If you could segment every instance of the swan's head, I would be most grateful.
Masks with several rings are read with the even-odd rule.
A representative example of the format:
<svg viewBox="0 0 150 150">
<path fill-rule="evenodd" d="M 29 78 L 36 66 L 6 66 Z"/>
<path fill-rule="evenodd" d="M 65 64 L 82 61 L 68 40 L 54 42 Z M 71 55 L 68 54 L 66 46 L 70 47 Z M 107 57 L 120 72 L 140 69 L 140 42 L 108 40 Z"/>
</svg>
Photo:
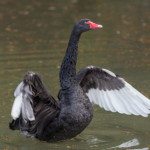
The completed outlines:
<svg viewBox="0 0 150 150">
<path fill-rule="evenodd" d="M 91 30 L 99 29 L 102 28 L 102 25 L 92 22 L 90 19 L 81 19 L 80 21 L 75 24 L 75 30 L 79 33 L 85 32 Z"/>
</svg>

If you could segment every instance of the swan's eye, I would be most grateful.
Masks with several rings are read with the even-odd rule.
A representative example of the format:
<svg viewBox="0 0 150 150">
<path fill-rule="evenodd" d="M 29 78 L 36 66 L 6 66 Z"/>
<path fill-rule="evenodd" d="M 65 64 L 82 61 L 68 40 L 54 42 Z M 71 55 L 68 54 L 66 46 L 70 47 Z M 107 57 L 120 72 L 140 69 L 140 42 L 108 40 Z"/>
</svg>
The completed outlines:
<svg viewBox="0 0 150 150">
<path fill-rule="evenodd" d="M 84 26 L 84 24 L 82 23 L 78 24 L 81 26 Z"/>
</svg>

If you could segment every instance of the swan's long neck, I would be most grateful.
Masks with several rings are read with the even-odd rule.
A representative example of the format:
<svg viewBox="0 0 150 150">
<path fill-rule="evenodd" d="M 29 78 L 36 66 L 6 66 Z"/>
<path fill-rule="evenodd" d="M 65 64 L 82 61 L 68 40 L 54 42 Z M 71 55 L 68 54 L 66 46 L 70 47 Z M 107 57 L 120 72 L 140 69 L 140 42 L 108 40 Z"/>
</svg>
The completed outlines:
<svg viewBox="0 0 150 150">
<path fill-rule="evenodd" d="M 79 34 L 75 32 L 76 30 L 74 29 L 71 34 L 70 38 L 66 52 L 66 53 L 63 60 L 60 71 L 60 80 L 61 88 L 64 89 L 68 88 L 69 87 L 74 83 L 76 74 L 76 67 L 77 59 L 78 49 L 78 45 L 79 39 L 81 34 Z"/>
</svg>

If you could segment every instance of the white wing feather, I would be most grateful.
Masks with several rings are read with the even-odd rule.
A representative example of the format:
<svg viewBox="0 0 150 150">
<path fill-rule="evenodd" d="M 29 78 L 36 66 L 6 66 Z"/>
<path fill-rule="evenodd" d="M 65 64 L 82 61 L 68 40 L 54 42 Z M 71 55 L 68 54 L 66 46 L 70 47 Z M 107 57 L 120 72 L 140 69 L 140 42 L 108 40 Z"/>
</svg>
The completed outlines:
<svg viewBox="0 0 150 150">
<path fill-rule="evenodd" d="M 32 121 L 36 119 L 35 118 L 32 106 L 31 107 L 32 99 L 31 97 L 32 93 L 29 88 L 30 87 L 26 85 L 25 87 L 23 82 L 21 82 L 17 87 L 14 93 L 15 99 L 12 107 L 11 114 L 12 117 L 15 121 L 18 117 L 19 119 L 20 114 L 22 114 L 22 119 L 23 117 L 24 121 L 28 120 Z"/>
<path fill-rule="evenodd" d="M 150 100 L 138 91 L 128 83 L 124 80 L 121 77 L 121 80 L 125 83 L 125 87 L 119 90 L 106 90 L 106 91 L 98 89 L 99 88 L 95 89 L 93 88 L 91 89 L 86 93 L 90 100 L 92 102 L 98 105 L 103 108 L 107 111 L 118 112 L 122 114 L 126 114 L 128 115 L 132 114 L 136 115 L 140 115 L 144 117 L 147 117 L 150 113 Z"/>
<path fill-rule="evenodd" d="M 20 83 L 15 90 L 14 95 L 14 97 L 16 97 L 20 94 L 22 89 L 23 89 L 23 84 L 24 86 L 23 82 L 20 82 Z"/>
<path fill-rule="evenodd" d="M 15 99 L 12 107 L 11 114 L 12 117 L 15 121 L 18 117 L 19 118 L 21 112 L 22 102 L 22 93 L 20 93 Z"/>
</svg>

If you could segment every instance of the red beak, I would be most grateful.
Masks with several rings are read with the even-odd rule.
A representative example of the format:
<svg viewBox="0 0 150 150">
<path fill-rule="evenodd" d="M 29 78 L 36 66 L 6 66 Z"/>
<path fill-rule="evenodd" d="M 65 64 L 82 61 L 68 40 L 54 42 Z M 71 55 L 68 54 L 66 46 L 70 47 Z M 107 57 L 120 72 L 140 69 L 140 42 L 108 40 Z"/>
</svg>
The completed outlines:
<svg viewBox="0 0 150 150">
<path fill-rule="evenodd" d="M 102 25 L 94 23 L 95 22 L 87 21 L 86 24 L 87 24 L 91 27 L 89 28 L 94 30 L 95 29 L 99 29 L 103 27 Z"/>
</svg>

